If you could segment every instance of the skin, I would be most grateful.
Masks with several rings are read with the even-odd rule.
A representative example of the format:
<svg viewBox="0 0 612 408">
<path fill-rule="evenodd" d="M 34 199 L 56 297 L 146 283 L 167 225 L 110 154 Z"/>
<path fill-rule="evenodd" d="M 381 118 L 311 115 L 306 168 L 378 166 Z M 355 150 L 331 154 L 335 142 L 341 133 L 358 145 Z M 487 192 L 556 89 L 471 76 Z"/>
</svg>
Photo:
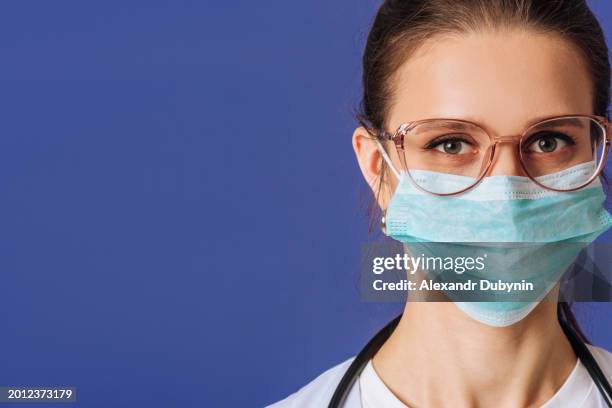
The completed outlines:
<svg viewBox="0 0 612 408">
<path fill-rule="evenodd" d="M 556 302 L 542 301 L 527 318 L 511 326 L 503 328 L 490 327 L 473 320 L 450 302 L 407 302 L 403 316 L 395 331 L 372 360 L 374 368 L 388 388 L 405 404 L 411 407 L 539 407 L 559 391 L 578 361 L 557 321 Z M 570 43 L 551 34 L 542 34 L 521 27 L 490 32 L 463 33 L 430 40 L 409 57 L 391 79 L 395 89 L 386 130 L 392 132 L 403 122 L 436 117 L 466 119 L 481 123 L 496 136 L 520 135 L 527 126 L 540 118 L 566 114 L 593 114 L 592 83 L 580 54 Z M 352 142 L 363 175 L 376 195 L 383 169 L 381 156 L 367 131 L 360 127 L 354 131 Z M 514 149 L 511 144 L 501 144 L 488 175 L 524 175 Z M 385 210 L 397 182 L 389 171 L 377 203 Z M 388 143 L 387 149 L 396 168 L 402 169 L 396 150 Z"/>
</svg>

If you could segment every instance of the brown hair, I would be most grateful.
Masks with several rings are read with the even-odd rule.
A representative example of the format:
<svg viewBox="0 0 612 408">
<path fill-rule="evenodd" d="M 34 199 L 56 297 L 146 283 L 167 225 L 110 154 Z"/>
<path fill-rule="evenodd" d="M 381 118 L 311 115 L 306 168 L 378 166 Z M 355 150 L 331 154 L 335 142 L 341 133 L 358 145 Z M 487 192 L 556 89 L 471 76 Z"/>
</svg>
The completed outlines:
<svg viewBox="0 0 612 408">
<path fill-rule="evenodd" d="M 607 46 L 602 29 L 585 0 L 386 0 L 379 8 L 368 35 L 362 59 L 363 69 L 363 95 L 356 117 L 365 128 L 385 129 L 393 95 L 394 74 L 406 59 L 427 40 L 435 36 L 450 33 L 464 33 L 490 29 L 522 27 L 545 33 L 552 33 L 560 36 L 573 44 L 583 57 L 592 80 L 594 114 L 608 117 L 608 106 L 610 98 L 610 65 Z M 563 316 L 578 332 L 584 339 L 568 304 L 562 301 L 558 306 Z M 383 170 L 379 182 L 378 195 L 381 191 L 387 171 L 383 160 Z M 369 210 L 373 221 L 377 219 L 378 209 L 374 201 Z"/>
</svg>

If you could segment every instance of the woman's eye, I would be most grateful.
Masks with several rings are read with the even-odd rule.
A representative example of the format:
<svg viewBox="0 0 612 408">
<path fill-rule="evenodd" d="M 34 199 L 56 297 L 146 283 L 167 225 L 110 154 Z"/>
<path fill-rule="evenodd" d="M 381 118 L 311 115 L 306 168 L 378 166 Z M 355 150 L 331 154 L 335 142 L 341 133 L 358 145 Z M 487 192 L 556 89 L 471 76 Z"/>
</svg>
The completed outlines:
<svg viewBox="0 0 612 408">
<path fill-rule="evenodd" d="M 545 135 L 540 137 L 539 137 L 529 144 L 528 149 L 530 152 L 541 153 L 552 153 L 568 145 L 568 143 L 565 139 L 565 137 L 561 137 L 556 135 Z"/>
<path fill-rule="evenodd" d="M 463 154 L 467 153 L 470 148 L 470 144 L 466 142 L 459 139 L 448 139 L 440 142 L 433 148 L 444 153 L 454 155 Z"/>
</svg>

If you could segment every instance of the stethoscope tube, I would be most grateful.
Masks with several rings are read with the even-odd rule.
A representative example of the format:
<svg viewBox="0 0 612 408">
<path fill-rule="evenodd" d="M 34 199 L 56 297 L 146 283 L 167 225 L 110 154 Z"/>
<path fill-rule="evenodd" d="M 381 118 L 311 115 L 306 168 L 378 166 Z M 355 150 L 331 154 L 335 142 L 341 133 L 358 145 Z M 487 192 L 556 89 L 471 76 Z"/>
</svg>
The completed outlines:
<svg viewBox="0 0 612 408">
<path fill-rule="evenodd" d="M 373 337 L 355 358 L 347 370 L 336 388 L 328 406 L 330 408 L 338 408 L 343 405 L 349 391 L 370 359 L 371 359 L 389 337 L 399 322 L 402 313 L 390 322 Z"/>
<path fill-rule="evenodd" d="M 334 393 L 327 408 L 338 408 L 343 405 L 350 390 L 368 362 L 382 346 L 394 330 L 403 314 L 400 314 L 377 333 L 357 355 L 343 376 L 334 392 Z M 573 328 L 567 323 L 566 319 L 560 316 L 559 321 L 562 328 L 575 353 L 587 370 L 601 394 L 608 407 L 612 408 L 612 389 L 604 374 L 585 344 L 580 338 Z"/>
<path fill-rule="evenodd" d="M 605 375 L 583 341 L 579 337 L 572 327 L 567 322 L 565 319 L 559 319 L 561 326 L 575 353 L 587 370 L 601 394 L 608 407 L 612 408 L 612 388 L 607 380 Z"/>
</svg>

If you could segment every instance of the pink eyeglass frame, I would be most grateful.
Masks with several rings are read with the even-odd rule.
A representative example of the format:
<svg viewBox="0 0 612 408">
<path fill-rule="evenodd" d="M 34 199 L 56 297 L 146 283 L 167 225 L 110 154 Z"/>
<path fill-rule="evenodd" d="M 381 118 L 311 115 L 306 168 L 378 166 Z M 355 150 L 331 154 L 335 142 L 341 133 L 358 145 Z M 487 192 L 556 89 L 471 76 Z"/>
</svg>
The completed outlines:
<svg viewBox="0 0 612 408">
<path fill-rule="evenodd" d="M 375 132 L 375 137 L 380 140 L 393 142 L 397 150 L 404 150 L 404 139 L 414 127 L 421 124 L 440 120 L 464 123 L 477 127 L 490 137 L 491 143 L 488 149 L 490 151 L 488 159 L 485 159 L 486 165 L 482 168 L 481 173 L 473 184 L 459 191 L 450 193 L 437 193 L 426 190 L 416 183 L 409 171 L 407 172 L 416 187 L 427 193 L 438 196 L 448 196 L 461 194 L 477 186 L 483 179 L 492 166 L 497 144 L 506 143 L 516 144 L 517 148 L 516 152 L 522 169 L 529 178 L 540 187 L 557 192 L 570 192 L 578 190 L 588 185 L 599 176 L 604 167 L 612 140 L 608 131 L 611 122 L 605 117 L 596 115 L 570 114 L 542 118 L 532 123 L 519 135 L 502 136 L 492 137 L 490 131 L 483 125 L 472 121 L 453 118 L 435 118 L 418 120 L 402 123 L 393 135 L 385 131 L 369 128 Z M 604 134 L 605 143 L 600 162 L 595 172 L 586 182 L 579 186 L 571 189 L 563 190 L 546 186 L 537 181 L 529 172 L 524 164 L 521 147 L 530 130 L 546 122 L 558 119 L 590 119 L 598 123 Z M 404 168 L 408 170 L 404 154 L 398 154 Z"/>
</svg>

